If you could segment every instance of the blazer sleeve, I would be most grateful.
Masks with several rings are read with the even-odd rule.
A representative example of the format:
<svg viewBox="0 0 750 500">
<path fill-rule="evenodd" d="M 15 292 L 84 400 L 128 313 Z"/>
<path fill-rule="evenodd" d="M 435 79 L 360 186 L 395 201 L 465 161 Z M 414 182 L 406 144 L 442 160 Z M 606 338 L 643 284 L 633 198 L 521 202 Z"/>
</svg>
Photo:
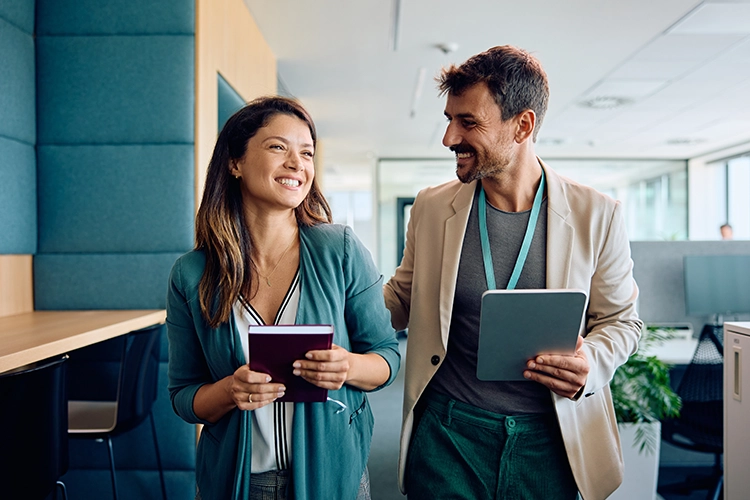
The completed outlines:
<svg viewBox="0 0 750 500">
<path fill-rule="evenodd" d="M 395 332 L 391 325 L 390 315 L 385 306 L 382 290 L 383 277 L 377 269 L 369 252 L 348 226 L 344 232 L 345 243 L 345 252 L 344 269 L 346 286 L 344 315 L 350 339 L 352 351 L 359 354 L 375 353 L 383 357 L 390 367 L 390 375 L 387 381 L 375 391 L 392 383 L 400 369 L 400 353 Z"/>
<path fill-rule="evenodd" d="M 616 202 L 608 225 L 591 280 L 586 335 L 583 347 L 590 365 L 590 372 L 584 390 L 578 394 L 590 395 L 608 384 L 619 366 L 626 362 L 629 356 L 636 351 L 643 322 L 638 317 L 635 304 L 638 294 L 638 289 L 632 274 L 633 267 L 621 204 Z"/>
<path fill-rule="evenodd" d="M 390 312 L 393 327 L 399 331 L 407 328 L 409 323 L 412 283 L 414 268 L 416 233 L 422 207 L 422 192 L 419 192 L 411 208 L 411 214 L 407 226 L 404 251 L 401 261 L 394 274 L 384 286 L 383 291 L 386 305 Z"/>
</svg>

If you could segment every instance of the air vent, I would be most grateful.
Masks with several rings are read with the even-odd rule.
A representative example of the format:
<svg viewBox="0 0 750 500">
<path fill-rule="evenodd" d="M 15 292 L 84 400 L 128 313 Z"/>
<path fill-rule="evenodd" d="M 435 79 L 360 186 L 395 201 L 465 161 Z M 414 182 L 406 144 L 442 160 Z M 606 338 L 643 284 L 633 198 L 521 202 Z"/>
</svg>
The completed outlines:
<svg viewBox="0 0 750 500">
<path fill-rule="evenodd" d="M 690 138 L 684 137 L 682 138 L 673 138 L 666 141 L 666 144 L 671 145 L 693 145 L 702 143 L 706 142 L 706 139 L 698 138 Z"/>
<path fill-rule="evenodd" d="M 594 109 L 612 109 L 624 106 L 633 103 L 632 99 L 615 96 L 598 96 L 583 101 L 579 103 L 579 106 Z"/>
</svg>

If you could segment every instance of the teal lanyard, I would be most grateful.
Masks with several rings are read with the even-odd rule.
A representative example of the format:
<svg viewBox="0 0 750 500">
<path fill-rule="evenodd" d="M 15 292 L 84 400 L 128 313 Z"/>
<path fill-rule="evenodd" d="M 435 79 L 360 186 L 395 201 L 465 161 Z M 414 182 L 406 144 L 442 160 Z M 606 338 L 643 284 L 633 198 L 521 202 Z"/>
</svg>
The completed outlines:
<svg viewBox="0 0 750 500">
<path fill-rule="evenodd" d="M 536 193 L 530 215 L 522 245 L 507 287 L 508 291 L 514 289 L 517 283 L 525 263 L 532 240 L 541 206 L 545 182 L 545 175 L 543 169 L 541 179 Z M 486 278 L 488 289 L 492 290 L 496 289 L 496 284 L 486 220 L 487 205 L 485 192 L 480 183 L 480 191 L 478 203 L 479 231 Z"/>
</svg>

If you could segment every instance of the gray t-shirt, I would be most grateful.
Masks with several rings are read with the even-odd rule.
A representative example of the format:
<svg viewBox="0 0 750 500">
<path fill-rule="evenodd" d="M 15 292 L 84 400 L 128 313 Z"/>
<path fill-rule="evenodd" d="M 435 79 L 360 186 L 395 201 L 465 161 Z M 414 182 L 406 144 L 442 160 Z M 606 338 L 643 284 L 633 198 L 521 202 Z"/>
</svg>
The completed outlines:
<svg viewBox="0 0 750 500">
<path fill-rule="evenodd" d="M 481 295 L 487 288 L 479 234 L 477 210 L 477 190 L 469 218 L 460 259 L 447 352 L 443 363 L 431 381 L 429 388 L 485 410 L 508 415 L 512 415 L 553 412 L 553 405 L 550 391 L 539 383 L 528 381 L 495 382 L 478 380 L 476 374 Z M 525 235 L 531 210 L 517 213 L 503 212 L 487 204 L 487 224 L 496 282 L 498 289 L 506 289 Z M 546 288 L 546 252 L 547 202 L 544 198 L 527 259 L 517 283 L 516 289 L 537 289 Z"/>
</svg>

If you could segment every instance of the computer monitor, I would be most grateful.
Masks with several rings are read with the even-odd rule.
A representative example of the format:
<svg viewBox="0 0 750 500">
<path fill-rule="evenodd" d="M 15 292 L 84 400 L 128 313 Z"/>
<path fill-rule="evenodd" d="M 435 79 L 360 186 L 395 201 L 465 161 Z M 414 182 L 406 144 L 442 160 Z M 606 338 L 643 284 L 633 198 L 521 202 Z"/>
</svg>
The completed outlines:
<svg viewBox="0 0 750 500">
<path fill-rule="evenodd" d="M 690 316 L 721 316 L 741 314 L 750 312 L 750 255 L 686 255 L 684 259 L 684 285 L 686 313 Z"/>
</svg>

